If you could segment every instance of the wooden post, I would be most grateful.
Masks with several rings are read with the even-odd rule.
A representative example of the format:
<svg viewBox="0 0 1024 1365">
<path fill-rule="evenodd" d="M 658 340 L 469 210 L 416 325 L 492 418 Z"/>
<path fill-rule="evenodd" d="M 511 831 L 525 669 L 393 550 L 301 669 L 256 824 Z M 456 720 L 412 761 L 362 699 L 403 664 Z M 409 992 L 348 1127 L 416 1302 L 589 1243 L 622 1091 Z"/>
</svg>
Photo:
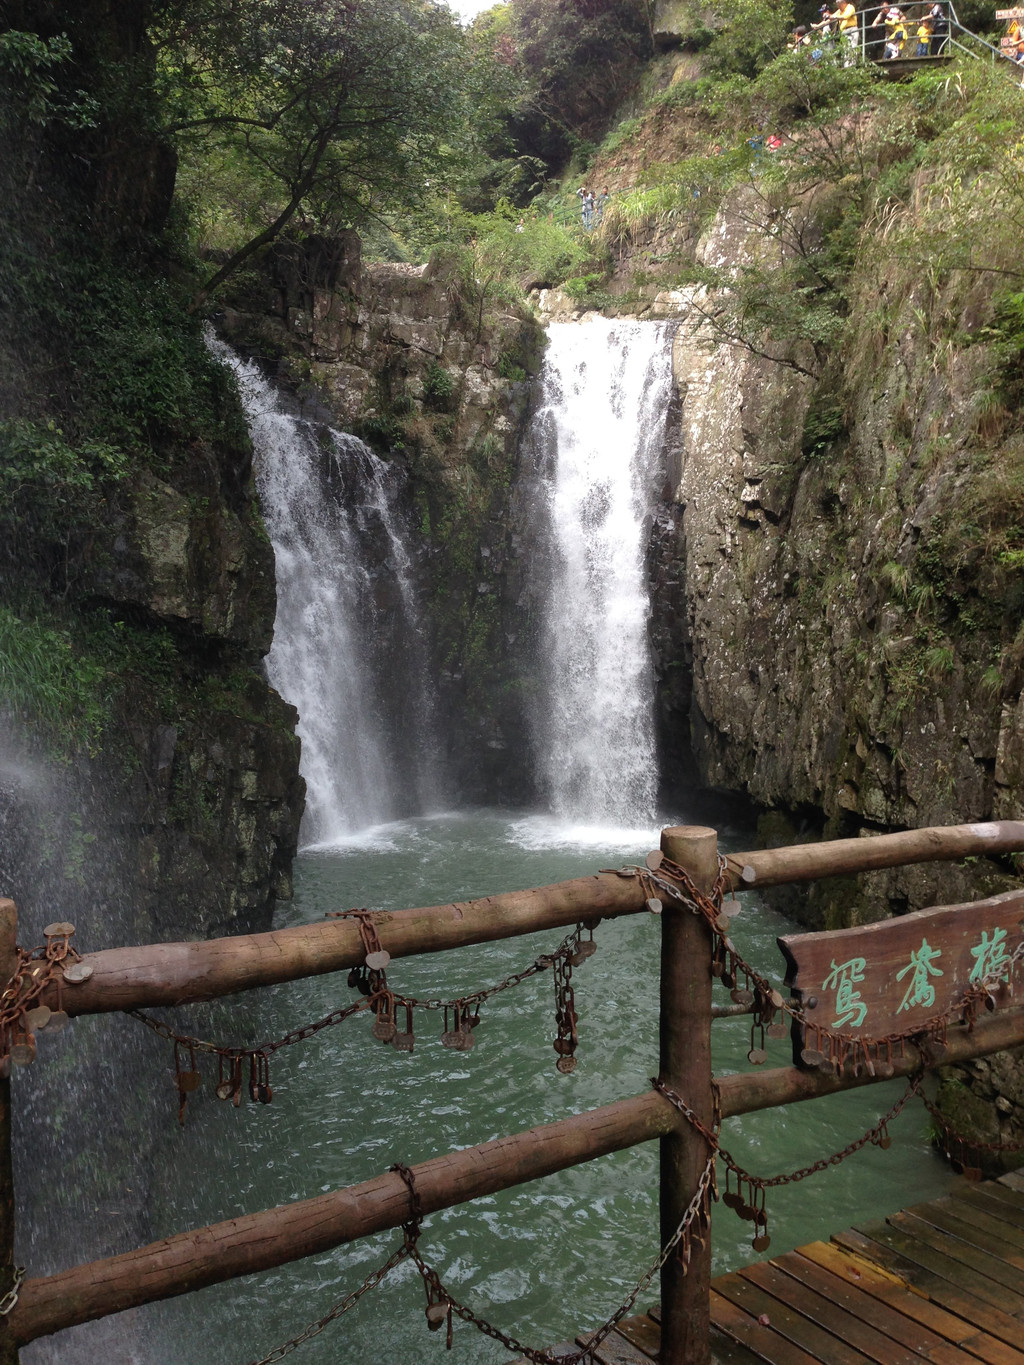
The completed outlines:
<svg viewBox="0 0 1024 1365">
<path fill-rule="evenodd" d="M 0 1297 L 6 1294 L 13 1284 L 15 1260 L 14 1245 L 15 1219 L 11 1140 L 11 1083 L 9 1078 L 0 1080 Z M 11 899 L 0 898 L 0 990 L 4 989 L 14 975 L 17 963 L 16 944 L 18 927 L 16 905 Z M 19 1353 L 6 1316 L 0 1316 L 0 1365 L 17 1365 Z"/>
<path fill-rule="evenodd" d="M 703 1123 L 711 1126 L 713 1105 L 711 1056 L 712 934 L 703 918 L 666 898 L 662 916 L 660 1020 L 660 1078 L 683 1098 Z M 673 1255 L 661 1270 L 661 1365 L 710 1365 L 710 1308 L 711 1253 L 709 1236 L 704 1247 L 694 1241 L 688 1268 Z M 673 1235 L 697 1188 L 708 1157 L 706 1140 L 689 1125 L 684 1131 L 660 1139 L 660 1230 L 662 1246 Z M 685 825 L 662 830 L 661 851 L 687 871 L 700 890 L 709 891 L 718 874 L 717 833 L 712 828 Z"/>
</svg>

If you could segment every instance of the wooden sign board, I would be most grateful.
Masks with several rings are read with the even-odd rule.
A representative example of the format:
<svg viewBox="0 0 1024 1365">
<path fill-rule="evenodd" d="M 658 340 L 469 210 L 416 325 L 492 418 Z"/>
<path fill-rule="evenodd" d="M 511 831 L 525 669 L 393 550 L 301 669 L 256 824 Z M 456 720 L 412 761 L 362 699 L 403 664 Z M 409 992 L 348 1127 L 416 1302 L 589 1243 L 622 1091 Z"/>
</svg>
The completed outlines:
<svg viewBox="0 0 1024 1365">
<path fill-rule="evenodd" d="M 1015 19 L 1019 20 L 1024 19 L 1024 7 L 1017 7 L 1007 9 L 997 10 L 995 14 L 996 21 L 1009 21 Z"/>
<path fill-rule="evenodd" d="M 989 977 L 1009 985 L 1011 957 L 1024 940 L 1024 891 L 1014 891 L 969 904 L 928 909 L 856 929 L 779 937 L 777 941 L 788 963 L 785 983 L 802 1002 L 806 1024 L 851 1037 L 878 1038 L 909 1031 L 947 1009 L 974 983 Z M 997 1007 L 1012 1003 L 1010 989 L 999 989 L 996 998 Z M 803 1043 L 793 1034 L 797 1057 Z"/>
</svg>

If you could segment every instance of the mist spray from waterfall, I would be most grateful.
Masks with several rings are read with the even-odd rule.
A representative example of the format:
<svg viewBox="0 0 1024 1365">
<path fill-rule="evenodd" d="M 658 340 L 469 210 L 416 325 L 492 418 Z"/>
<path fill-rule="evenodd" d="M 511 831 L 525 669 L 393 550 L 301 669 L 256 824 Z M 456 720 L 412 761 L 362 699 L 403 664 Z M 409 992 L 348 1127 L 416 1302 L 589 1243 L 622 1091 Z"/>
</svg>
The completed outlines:
<svg viewBox="0 0 1024 1365">
<path fill-rule="evenodd" d="M 412 553 L 399 505 L 401 473 L 354 436 L 300 419 L 284 410 L 278 394 L 253 365 L 242 361 L 220 342 L 209 344 L 235 370 L 251 431 L 262 511 L 275 550 L 278 603 L 273 646 L 266 662 L 270 681 L 297 709 L 308 801 L 302 833 L 307 844 L 330 844 L 373 825 L 431 810 L 441 802 L 440 760 L 427 667 L 427 649 L 418 606 Z"/>
<path fill-rule="evenodd" d="M 583 324 L 552 324 L 542 377 L 542 403 L 534 421 L 533 438 L 540 460 L 551 541 L 551 571 L 543 629 L 542 686 L 534 727 L 540 778 L 555 816 L 583 824 L 646 825 L 655 819 L 658 782 L 654 719 L 654 677 L 647 630 L 650 611 L 645 572 L 645 521 L 652 505 L 671 392 L 671 329 L 658 324 L 596 319 Z"/>
</svg>

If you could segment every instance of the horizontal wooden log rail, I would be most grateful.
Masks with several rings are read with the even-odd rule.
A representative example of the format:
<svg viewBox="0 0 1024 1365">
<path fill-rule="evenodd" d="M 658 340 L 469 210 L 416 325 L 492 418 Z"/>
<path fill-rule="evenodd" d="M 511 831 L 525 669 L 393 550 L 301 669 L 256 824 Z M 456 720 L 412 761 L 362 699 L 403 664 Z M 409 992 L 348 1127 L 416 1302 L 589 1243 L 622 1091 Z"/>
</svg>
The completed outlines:
<svg viewBox="0 0 1024 1365">
<path fill-rule="evenodd" d="M 203 941 L 143 945 L 88 953 L 83 960 L 94 970 L 89 980 L 63 990 L 63 1008 L 72 1015 L 199 1002 L 263 986 L 349 968 L 362 962 L 365 954 L 355 923 L 347 920 L 329 920 L 260 934 Z M 393 957 L 438 952 L 472 944 L 524 935 L 598 917 L 604 919 L 642 912 L 646 907 L 638 879 L 599 874 L 538 888 L 445 905 L 377 913 L 382 941 Z M 729 883 L 736 889 L 756 888 L 932 860 L 949 860 L 1024 850 L 1024 821 L 1007 821 L 935 828 L 728 855 Z M 45 1002 L 55 1007 L 52 993 Z"/>
<path fill-rule="evenodd" d="M 409 1193 L 401 1177 L 390 1171 L 355 1186 L 179 1234 L 119 1256 L 80 1265 L 54 1275 L 26 1280 L 8 1320 L 18 1345 L 89 1320 L 317 1254 L 355 1239 L 400 1226 L 409 1216 Z M 436 1212 L 682 1129 L 686 1124 L 674 1107 L 656 1091 L 650 1091 L 582 1114 L 431 1159 L 412 1168 L 424 1215 Z M 723 1077 L 719 1081 L 723 1118 L 877 1083 L 879 1078 L 827 1076 L 790 1067 Z M 978 1019 L 972 1031 L 961 1025 L 949 1029 L 943 1065 L 1024 1044 L 1023 1008 Z M 893 1059 L 896 1075 L 909 1076 L 921 1063 L 916 1051 L 909 1046 L 906 1057 Z"/>
<path fill-rule="evenodd" d="M 727 856 L 733 888 L 738 889 L 768 886 L 858 873 L 890 867 L 933 861 L 953 861 L 967 857 L 986 856 L 1024 851 L 1024 821 L 1000 821 L 917 829 L 885 835 L 795 845 Z"/>
</svg>

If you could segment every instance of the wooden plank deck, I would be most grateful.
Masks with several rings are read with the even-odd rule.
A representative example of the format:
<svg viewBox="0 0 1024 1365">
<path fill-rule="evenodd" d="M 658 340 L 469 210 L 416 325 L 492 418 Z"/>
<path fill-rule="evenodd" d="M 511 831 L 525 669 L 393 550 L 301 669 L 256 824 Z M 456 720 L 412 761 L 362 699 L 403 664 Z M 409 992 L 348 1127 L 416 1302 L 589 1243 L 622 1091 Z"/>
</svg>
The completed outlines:
<svg viewBox="0 0 1024 1365">
<path fill-rule="evenodd" d="M 717 1365 L 917 1365 L 1024 1365 L 1024 1170 L 981 1185 L 963 1181 L 948 1195 L 834 1235 L 829 1243 L 817 1242 L 716 1278 L 712 1284 L 712 1354 Z M 598 1365 L 649 1365 L 658 1358 L 658 1307 L 623 1322 L 595 1353 Z M 567 1354 L 588 1343 L 586 1334 L 554 1350 Z"/>
</svg>

